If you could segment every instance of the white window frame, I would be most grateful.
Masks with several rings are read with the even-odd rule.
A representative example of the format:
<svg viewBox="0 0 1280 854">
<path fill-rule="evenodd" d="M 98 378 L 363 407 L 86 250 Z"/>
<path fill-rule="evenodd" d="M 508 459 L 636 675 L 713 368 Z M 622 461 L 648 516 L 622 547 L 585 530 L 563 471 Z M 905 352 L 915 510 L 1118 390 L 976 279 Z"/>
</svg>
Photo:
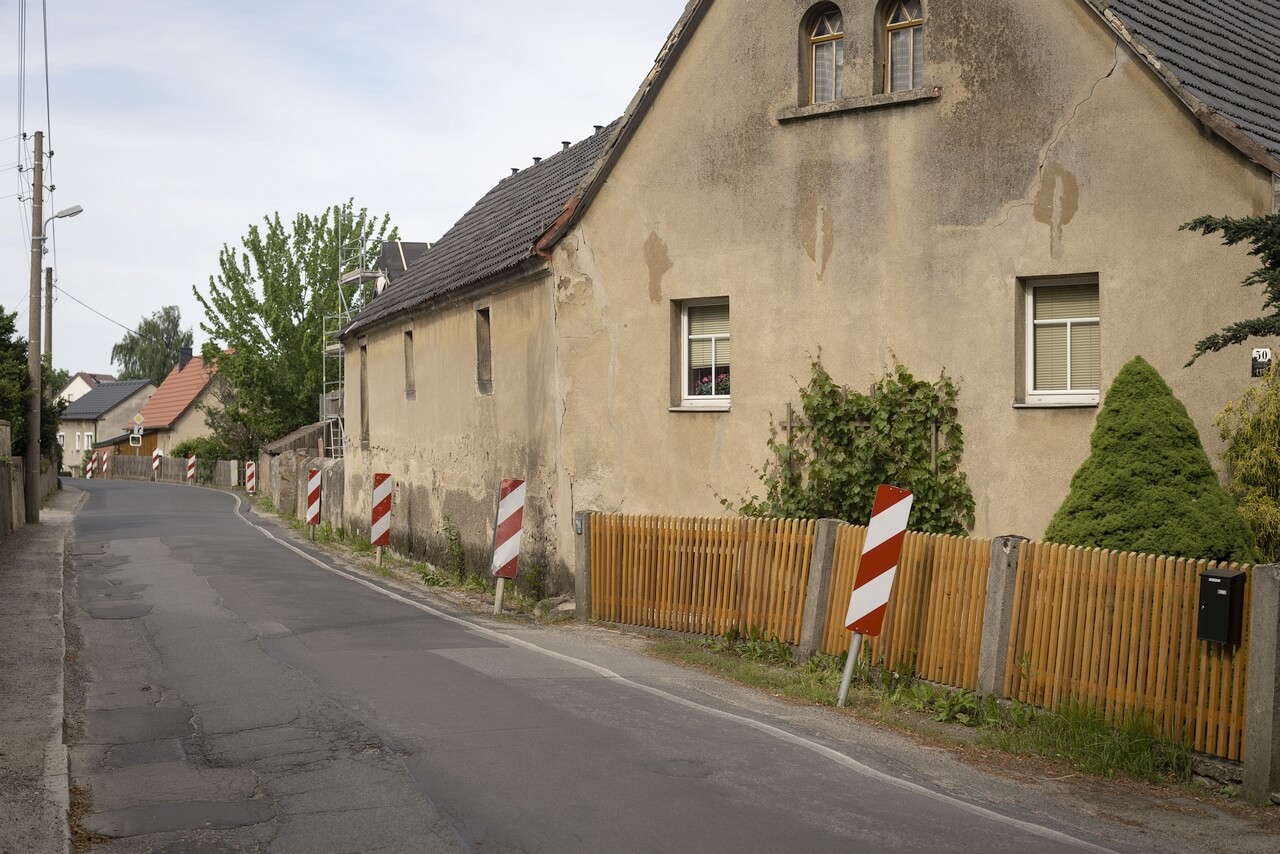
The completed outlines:
<svg viewBox="0 0 1280 854">
<path fill-rule="evenodd" d="M 91 432 L 85 432 L 85 450 L 92 450 L 94 442 L 94 438 L 95 434 Z"/>
<path fill-rule="evenodd" d="M 57 435 L 57 440 L 59 445 L 65 448 L 66 433 L 60 431 Z"/>
<path fill-rule="evenodd" d="M 1101 349 L 1101 294 L 1098 277 L 1092 275 L 1027 280 L 1025 287 L 1025 370 L 1026 404 L 1048 406 L 1097 405 L 1100 399 L 1100 389 L 1039 390 L 1035 388 L 1036 367 L 1035 362 L 1035 329 L 1037 325 L 1066 325 L 1068 330 L 1067 343 L 1067 374 L 1069 387 L 1071 378 L 1071 326 L 1078 323 L 1097 323 L 1099 330 L 1099 345 Z M 1091 285 L 1099 288 L 1099 311 L 1097 316 L 1065 318 L 1037 323 L 1035 319 L 1035 292 L 1039 289 L 1048 289 L 1076 285 Z"/>
<path fill-rule="evenodd" d="M 680 344 L 681 355 L 680 362 L 681 408 L 712 409 L 726 409 L 730 406 L 731 394 L 692 395 L 690 386 L 689 345 L 690 340 L 689 323 L 689 309 L 711 305 L 730 305 L 729 297 L 717 297 L 682 301 L 680 310 L 681 321 Z M 719 340 L 722 336 L 707 336 L 713 340 L 713 354 L 715 347 L 714 341 Z M 732 341 L 731 334 L 723 336 L 724 340 Z M 732 328 L 732 312 L 730 307 L 730 328 Z M 728 366 L 732 367 L 732 355 Z"/>
<path fill-rule="evenodd" d="M 82 451 L 82 438 L 83 434 L 80 432 L 76 432 L 75 437 L 76 435 L 75 451 Z"/>
</svg>

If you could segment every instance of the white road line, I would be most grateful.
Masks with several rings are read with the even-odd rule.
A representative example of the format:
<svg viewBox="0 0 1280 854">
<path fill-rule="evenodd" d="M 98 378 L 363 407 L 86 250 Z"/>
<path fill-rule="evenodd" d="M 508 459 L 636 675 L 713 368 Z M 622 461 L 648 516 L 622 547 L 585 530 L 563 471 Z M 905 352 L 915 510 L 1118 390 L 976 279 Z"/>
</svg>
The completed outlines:
<svg viewBox="0 0 1280 854">
<path fill-rule="evenodd" d="M 1113 850 L 1028 821 L 1016 819 L 880 771 L 826 746 L 767 723 L 704 705 L 657 688 L 634 681 L 596 664 L 544 648 L 526 640 L 459 618 L 389 590 L 324 562 L 241 515 L 242 498 L 237 494 L 232 494 L 236 500 L 235 515 L 247 525 L 320 568 L 402 603 L 485 636 L 581 667 L 604 678 L 711 716 L 735 722 L 827 758 L 848 769 L 875 780 L 987 819 L 1031 834 L 1091 851 L 1115 854 Z"/>
</svg>

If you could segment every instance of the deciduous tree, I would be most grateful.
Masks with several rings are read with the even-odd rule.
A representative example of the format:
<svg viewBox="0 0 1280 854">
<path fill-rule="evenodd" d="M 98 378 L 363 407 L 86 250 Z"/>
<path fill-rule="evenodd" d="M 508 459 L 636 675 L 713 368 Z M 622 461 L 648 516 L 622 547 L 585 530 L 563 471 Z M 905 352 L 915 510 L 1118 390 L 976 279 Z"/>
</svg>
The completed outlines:
<svg viewBox="0 0 1280 854">
<path fill-rule="evenodd" d="M 157 385 L 161 384 L 178 362 L 181 348 L 193 346 L 193 334 L 191 329 L 181 330 L 181 310 L 176 306 L 165 306 L 153 314 L 140 320 L 136 330 L 127 333 L 122 340 L 113 346 L 110 360 L 119 367 L 118 380 L 148 379 Z"/>
<path fill-rule="evenodd" d="M 27 445 L 27 421 L 31 387 L 27 359 L 27 341 L 16 336 L 16 313 L 6 313 L 0 306 L 0 419 L 10 421 L 12 446 L 8 451 L 12 456 L 24 456 Z M 56 440 L 60 418 L 66 406 L 65 402 L 52 398 L 59 389 L 50 389 L 50 394 L 44 396 L 41 411 L 41 454 L 60 466 L 62 457 L 61 449 Z M 42 381 L 47 385 L 53 379 L 51 370 L 42 362 Z"/>
<path fill-rule="evenodd" d="M 326 316 L 336 316 L 344 303 L 356 310 L 369 295 L 356 284 L 341 285 L 341 275 L 359 268 L 371 269 L 384 240 L 396 239 L 388 217 L 370 217 L 365 209 L 355 210 L 351 200 L 315 215 L 299 214 L 286 224 L 277 213 L 252 226 L 236 248 L 224 245 L 219 257 L 219 272 L 210 278 L 207 292 L 194 291 L 207 316 L 200 328 L 211 338 L 204 348 L 205 359 L 217 361 L 219 405 L 205 407 L 215 436 L 244 459 L 252 457 L 262 445 L 318 419 L 323 382 L 324 323 Z"/>
</svg>

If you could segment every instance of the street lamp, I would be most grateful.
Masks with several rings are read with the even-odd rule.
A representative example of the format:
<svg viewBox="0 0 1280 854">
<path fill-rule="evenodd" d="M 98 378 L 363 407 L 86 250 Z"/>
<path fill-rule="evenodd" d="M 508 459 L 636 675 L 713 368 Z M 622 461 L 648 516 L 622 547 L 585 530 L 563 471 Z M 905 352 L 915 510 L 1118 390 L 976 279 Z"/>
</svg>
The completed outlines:
<svg viewBox="0 0 1280 854">
<path fill-rule="evenodd" d="M 33 224 L 40 222 L 40 229 L 32 233 L 29 304 L 28 369 L 31 392 L 28 411 L 26 454 L 24 458 L 25 514 L 27 523 L 39 523 L 40 507 L 40 451 L 41 415 L 43 396 L 41 371 L 40 338 L 41 305 L 40 296 L 40 272 L 42 251 L 48 224 L 55 219 L 75 217 L 84 211 L 80 204 L 68 207 L 41 221 L 40 189 L 41 171 L 38 164 L 35 182 L 37 187 L 33 207 Z M 37 146 L 41 145 L 41 134 L 36 133 Z"/>
</svg>

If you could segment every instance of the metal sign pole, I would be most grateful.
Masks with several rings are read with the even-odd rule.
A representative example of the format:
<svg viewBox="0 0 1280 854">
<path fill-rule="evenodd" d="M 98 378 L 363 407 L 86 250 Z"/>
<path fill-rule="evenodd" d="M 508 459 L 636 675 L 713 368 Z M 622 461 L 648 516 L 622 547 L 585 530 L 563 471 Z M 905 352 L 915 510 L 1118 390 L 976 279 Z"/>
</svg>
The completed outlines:
<svg viewBox="0 0 1280 854">
<path fill-rule="evenodd" d="M 856 661 L 860 655 L 864 635 L 858 632 L 853 632 L 851 639 L 851 644 L 843 674 L 838 697 L 837 706 L 843 708 L 846 704 Z"/>
</svg>

